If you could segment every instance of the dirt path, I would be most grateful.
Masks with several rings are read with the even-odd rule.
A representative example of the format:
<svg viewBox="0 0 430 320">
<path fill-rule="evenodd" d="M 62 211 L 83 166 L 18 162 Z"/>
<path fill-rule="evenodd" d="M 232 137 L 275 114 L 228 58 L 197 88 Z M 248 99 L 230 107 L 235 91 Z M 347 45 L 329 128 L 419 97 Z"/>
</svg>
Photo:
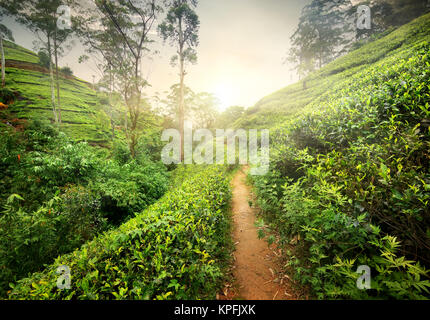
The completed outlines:
<svg viewBox="0 0 430 320">
<path fill-rule="evenodd" d="M 242 168 L 235 176 L 232 182 L 233 192 L 232 206 L 234 226 L 234 230 L 233 237 L 236 244 L 236 250 L 234 253 L 235 263 L 233 269 L 233 274 L 235 282 L 227 295 L 228 299 L 259 300 L 281 300 L 292 299 L 293 297 L 284 280 L 278 273 L 277 259 L 274 253 L 275 247 L 269 248 L 268 243 L 264 240 L 258 238 L 255 223 L 255 219 L 256 209 L 249 207 L 250 193 L 250 187 L 245 184 L 246 175 Z"/>
</svg>

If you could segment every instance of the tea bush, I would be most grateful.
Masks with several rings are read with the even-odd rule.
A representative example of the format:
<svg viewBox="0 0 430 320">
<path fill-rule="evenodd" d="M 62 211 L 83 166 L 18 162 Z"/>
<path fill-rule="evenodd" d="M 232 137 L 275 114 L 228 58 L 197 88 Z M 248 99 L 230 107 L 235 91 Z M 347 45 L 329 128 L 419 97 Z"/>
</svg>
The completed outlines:
<svg viewBox="0 0 430 320">
<path fill-rule="evenodd" d="M 130 160 L 125 163 L 119 163 L 114 159 L 108 159 L 105 151 L 99 151 L 84 142 L 78 143 L 73 142 L 53 127 L 37 120 L 26 123 L 23 131 L 18 131 L 12 126 L 3 127 L 0 137 L 0 210 L 4 210 L 0 217 L 0 295 L 4 295 L 10 283 L 42 268 L 44 264 L 49 263 L 57 256 L 72 251 L 101 232 L 120 224 L 159 199 L 166 191 L 168 183 L 168 175 L 163 165 L 159 163 Z"/>
<path fill-rule="evenodd" d="M 430 263 L 430 173 L 429 168 L 430 132 L 429 128 L 430 116 L 430 46 L 427 41 L 430 28 L 428 20 L 414 43 L 402 46 L 393 53 L 351 77 L 343 79 L 311 103 L 303 113 L 292 118 L 271 131 L 271 171 L 265 176 L 252 178 L 265 219 L 280 237 L 287 269 L 318 298 L 380 299 L 384 298 L 407 299 L 426 299 L 430 297 L 429 267 Z M 355 283 L 360 275 L 356 272 L 358 265 L 368 265 L 371 269 L 371 290 L 360 290 Z M 390 33 L 390 40 L 400 33 Z M 376 42 L 369 47 L 378 47 L 381 43 Z M 348 61 L 347 56 L 339 62 Z M 336 68 L 334 63 L 329 68 Z"/>
<path fill-rule="evenodd" d="M 23 198 L 14 194 L 9 197 L 0 216 L 0 227 L 1 233 L 0 240 L 0 263 L 1 267 L 0 278 L 0 292 L 4 293 L 9 287 L 9 283 L 17 280 L 25 276 L 29 273 L 40 269 L 43 265 L 51 261 L 60 254 L 69 252 L 91 239 L 105 228 L 106 221 L 102 218 L 97 198 L 88 190 L 82 187 L 70 186 L 60 197 L 55 197 L 41 206 L 36 211 L 26 211 L 19 203 Z"/>
<path fill-rule="evenodd" d="M 7 88 L 0 88 L 0 102 L 4 104 L 8 104 L 12 102 L 15 98 L 15 96 L 14 92 Z"/>
<path fill-rule="evenodd" d="M 180 187 L 170 191 L 160 200 L 117 229 L 104 233 L 72 253 L 59 257 L 43 271 L 21 280 L 15 285 L 9 295 L 10 299 L 182 299 L 213 298 L 223 276 L 222 265 L 226 258 L 226 243 L 229 237 L 229 220 L 226 209 L 231 195 L 228 176 L 222 167 L 212 166 L 199 171 L 184 181 Z M 71 271 L 71 288 L 63 291 L 57 288 L 57 280 L 59 276 L 56 272 L 59 265 L 67 265 Z"/>
<path fill-rule="evenodd" d="M 0 205 L 6 201 L 7 196 L 13 193 L 21 195 L 25 200 L 22 204 L 27 208 L 34 210 L 44 202 L 50 199 L 68 185 L 81 185 L 86 186 L 96 193 L 103 209 L 107 216 L 115 216 L 115 220 L 121 220 L 152 203 L 163 195 L 166 190 L 168 182 L 168 176 L 166 170 L 161 162 L 155 163 L 147 159 L 143 161 L 136 161 L 128 158 L 126 163 L 116 158 L 108 159 L 104 153 L 90 146 L 84 142 L 76 143 L 69 140 L 63 133 L 59 133 L 51 126 L 36 121 L 29 123 L 24 132 L 16 132 L 12 129 L 5 129 L 0 138 L 0 166 L 1 170 L 0 177 L 3 182 L 0 197 Z"/>
<path fill-rule="evenodd" d="M 100 169 L 96 177 L 89 183 L 89 187 L 100 196 L 102 209 L 111 222 L 120 222 L 125 218 L 131 217 L 133 213 L 141 211 L 146 207 L 154 202 L 158 199 L 166 192 L 168 183 L 168 177 L 165 167 L 161 162 L 155 163 L 149 161 L 141 164 L 136 161 L 132 161 L 121 166 L 113 161 L 106 161 Z"/>
</svg>

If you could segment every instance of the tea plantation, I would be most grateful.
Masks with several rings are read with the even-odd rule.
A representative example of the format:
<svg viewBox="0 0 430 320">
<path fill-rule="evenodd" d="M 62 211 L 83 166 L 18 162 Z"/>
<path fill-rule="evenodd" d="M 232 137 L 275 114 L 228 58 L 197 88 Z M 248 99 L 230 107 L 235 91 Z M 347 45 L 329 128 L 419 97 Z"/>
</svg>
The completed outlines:
<svg viewBox="0 0 430 320">
<path fill-rule="evenodd" d="M 225 261 L 229 240 L 229 218 L 226 211 L 230 197 L 229 177 L 223 167 L 209 167 L 207 168 L 193 168 L 194 173 L 186 171 L 188 178 L 180 185 L 170 191 L 160 200 L 117 229 L 108 232 L 99 236 L 79 249 L 70 254 L 58 257 L 46 270 L 18 282 L 9 294 L 11 299 L 190 299 L 213 298 L 220 281 L 223 277 L 223 266 L 220 262 Z M 57 268 L 62 265 L 66 265 L 70 268 L 71 278 L 71 290 L 61 290 L 57 289 Z"/>
<path fill-rule="evenodd" d="M 253 178 L 259 204 L 268 227 L 275 233 L 283 252 L 285 270 L 302 286 L 306 287 L 313 297 L 322 298 L 385 299 L 424 299 L 430 297 L 429 267 L 430 263 L 430 108 L 430 15 L 427 14 L 381 38 L 335 61 L 308 77 L 308 89 L 303 90 L 300 84 L 286 88 L 260 101 L 258 116 L 275 108 L 293 112 L 300 106 L 300 114 L 292 115 L 280 124 L 271 128 L 271 169 L 269 175 Z M 368 266 L 371 271 L 371 287 L 364 291 L 357 284 L 360 275 L 357 271 L 359 266 Z"/>
<path fill-rule="evenodd" d="M 15 96 L 14 101 L 9 107 L 10 112 L 18 119 L 39 119 L 46 122 L 54 122 L 51 100 L 51 90 L 48 70 L 43 68 L 39 64 L 39 57 L 33 52 L 5 40 L 5 50 L 6 66 L 11 62 L 15 67 L 6 67 L 6 88 L 14 92 Z M 109 129 L 110 125 L 108 117 L 103 110 L 100 99 L 92 88 L 90 84 L 77 78 L 60 76 L 62 129 L 67 134 L 75 140 L 101 144 L 106 144 L 110 139 Z"/>
<path fill-rule="evenodd" d="M 87 144 L 105 144 L 110 138 L 110 122 L 103 108 L 102 100 L 87 83 L 72 77 L 61 77 L 63 133 L 47 123 L 53 122 L 48 74 L 38 69 L 39 57 L 32 52 L 6 41 L 6 60 L 20 62 L 25 68 L 7 67 L 6 87 L 14 92 L 13 102 L 0 111 L 0 116 L 25 120 L 23 127 L 0 122 L 0 192 L 0 296 L 12 299 L 214 299 L 226 279 L 232 250 L 230 205 L 232 194 L 230 182 L 235 166 L 212 165 L 166 166 L 153 157 L 162 151 L 158 133 L 162 130 L 161 119 L 155 134 L 144 136 L 135 157 L 131 156 L 125 139 L 114 141 L 112 149 L 94 148 Z M 279 246 L 283 272 L 312 299 L 429 299 L 430 293 L 430 14 L 426 14 L 404 26 L 386 33 L 318 70 L 299 82 L 265 97 L 234 123 L 235 128 L 270 128 L 270 170 L 265 176 L 249 176 L 263 220 L 259 222 L 260 233 Z M 363 266 L 371 270 L 371 285 L 367 288 L 360 287 L 360 271 Z"/>
</svg>

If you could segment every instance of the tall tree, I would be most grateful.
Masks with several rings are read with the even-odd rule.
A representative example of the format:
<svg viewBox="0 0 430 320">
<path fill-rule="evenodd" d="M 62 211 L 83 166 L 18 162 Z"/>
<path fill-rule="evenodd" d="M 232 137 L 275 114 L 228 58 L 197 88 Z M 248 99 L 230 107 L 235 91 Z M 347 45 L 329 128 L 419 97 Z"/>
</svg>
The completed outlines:
<svg viewBox="0 0 430 320">
<path fill-rule="evenodd" d="M 235 121 L 243 116 L 245 112 L 245 108 L 241 106 L 230 106 L 220 114 L 217 118 L 216 123 L 216 127 L 218 128 L 222 128 L 226 129 L 234 123 Z"/>
<path fill-rule="evenodd" d="M 59 56 L 63 55 L 64 50 L 63 46 L 66 42 L 72 33 L 72 29 L 67 28 L 61 29 L 58 28 L 58 22 L 54 31 L 53 44 L 53 50 L 55 67 L 56 79 L 57 101 L 58 118 L 60 125 L 62 121 L 61 112 L 61 95 L 60 93 L 61 89 L 59 77 Z M 59 17 L 56 11 L 54 14 L 54 18 L 57 22 Z"/>
<path fill-rule="evenodd" d="M 58 18 L 57 9 L 64 4 L 64 0 L 22 0 L 18 1 L 10 0 L 0 0 L 0 6 L 2 9 L 2 13 L 13 17 L 19 23 L 35 34 L 42 46 L 48 54 L 50 63 L 49 65 L 51 92 L 51 101 L 55 122 L 58 123 L 61 119 L 59 116 L 56 104 L 55 95 L 54 72 L 54 67 L 52 61 L 55 54 L 58 54 L 59 46 L 63 43 L 69 32 L 68 30 L 58 30 L 57 25 Z M 57 79 L 58 80 L 58 59 L 56 59 Z M 57 92 L 59 100 L 59 80 L 57 82 Z"/>
<path fill-rule="evenodd" d="M 393 27 L 397 27 L 409 22 L 410 21 L 429 11 L 430 9 L 429 0 L 365 0 L 355 3 L 356 8 L 359 4 L 366 5 L 370 8 L 371 16 L 371 29 L 355 29 L 355 38 L 352 38 L 353 42 L 359 40 L 367 39 L 374 35 L 385 31 Z M 355 22 L 357 18 L 356 9 L 354 13 L 352 11 L 350 20 Z"/>
<path fill-rule="evenodd" d="M 180 128 L 179 113 L 179 108 L 181 97 L 181 93 L 180 84 L 175 84 L 170 87 L 170 91 L 162 93 L 164 97 L 156 97 L 156 102 L 160 105 L 156 110 L 157 114 L 161 115 L 166 119 L 168 123 L 178 129 Z M 188 120 L 191 115 L 191 111 L 190 107 L 193 103 L 194 98 L 196 94 L 188 87 L 184 85 L 182 98 L 183 102 L 183 119 Z"/>
<path fill-rule="evenodd" d="M 183 110 L 184 120 L 191 121 L 197 128 L 210 128 L 214 125 L 215 121 L 218 116 L 217 106 L 219 102 L 217 98 L 213 94 L 205 92 L 197 93 L 193 92 L 189 87 L 184 86 L 183 96 L 184 106 Z M 157 114 L 163 116 L 167 122 L 177 128 L 180 128 L 179 115 L 179 108 L 178 108 L 181 95 L 180 84 L 175 84 L 170 87 L 170 91 L 165 93 L 165 98 L 161 99 L 157 96 L 155 99 L 157 104 L 161 105 L 155 109 Z"/>
<path fill-rule="evenodd" d="M 211 129 L 214 125 L 217 118 L 219 114 L 217 109 L 217 105 L 219 105 L 219 101 L 212 93 L 202 92 L 195 95 L 191 107 L 192 113 L 191 120 L 197 128 Z"/>
<path fill-rule="evenodd" d="M 76 8 L 75 18 L 77 31 L 90 53 L 101 55 L 106 72 L 115 74 L 115 83 L 122 94 L 127 108 L 130 121 L 130 130 L 126 130 L 131 154 L 135 158 L 139 134 L 138 129 L 142 114 L 142 109 L 145 104 L 142 94 L 143 88 L 148 84 L 142 77 L 141 66 L 145 53 L 149 52 L 148 44 L 152 42 L 148 36 L 158 15 L 163 9 L 157 0 L 123 0 L 119 1 L 107 0 L 99 0 L 89 1 L 75 0 L 73 4 Z M 128 129 L 128 120 L 126 116 L 126 125 Z"/>
<path fill-rule="evenodd" d="M 337 57 L 344 52 L 345 40 L 344 35 L 352 28 L 345 21 L 352 9 L 352 5 L 350 0 L 341 0 L 337 1 L 329 0 L 313 0 L 311 3 L 305 6 L 302 12 L 297 29 L 291 37 L 291 47 L 288 60 L 296 65 L 299 74 L 302 78 L 308 73 L 317 68 L 320 68 Z"/>
<path fill-rule="evenodd" d="M 179 96 L 179 128 L 181 139 L 181 161 L 185 160 L 184 159 L 184 98 L 185 84 L 184 79 L 186 74 L 185 67 L 186 63 L 196 63 L 197 59 L 197 55 L 195 49 L 198 44 L 198 34 L 200 23 L 198 16 L 194 10 L 197 5 L 197 0 L 173 0 L 167 2 L 168 10 L 166 18 L 159 26 L 159 32 L 164 41 L 169 40 L 171 45 L 177 47 L 177 54 L 172 57 L 171 62 L 172 66 L 179 65 Z"/>
<path fill-rule="evenodd" d="M 1 87 L 3 88 L 5 85 L 5 55 L 4 50 L 3 39 L 14 41 L 13 34 L 12 36 L 12 31 L 2 24 L 0 24 L 0 41 L 1 61 Z"/>
</svg>

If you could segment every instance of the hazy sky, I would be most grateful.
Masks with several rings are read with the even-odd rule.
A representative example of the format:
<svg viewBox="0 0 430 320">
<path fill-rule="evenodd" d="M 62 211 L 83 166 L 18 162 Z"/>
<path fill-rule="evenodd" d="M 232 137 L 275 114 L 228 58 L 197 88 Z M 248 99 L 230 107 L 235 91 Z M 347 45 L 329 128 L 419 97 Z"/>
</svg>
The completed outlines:
<svg viewBox="0 0 430 320">
<path fill-rule="evenodd" d="M 200 0 L 197 10 L 201 23 L 199 36 L 200 43 L 197 49 L 198 55 L 198 63 L 187 68 L 186 84 L 195 92 L 210 92 L 215 94 L 221 102 L 220 110 L 232 105 L 241 105 L 248 108 L 265 96 L 297 80 L 295 73 L 290 70 L 290 66 L 282 64 L 289 47 L 289 38 L 296 28 L 301 10 L 310 0 Z M 170 66 L 169 61 L 175 51 L 168 44 L 164 45 L 157 38 L 158 44 L 151 47 L 158 49 L 160 53 L 146 60 L 142 70 L 152 86 L 147 91 L 149 95 L 167 90 L 173 84 L 178 82 L 178 71 Z M 77 59 L 84 51 L 78 43 L 60 62 L 61 66 L 69 65 L 74 71 L 75 75 L 92 83 L 92 75 L 99 77 L 96 67 L 90 63 L 84 65 L 78 64 Z M 27 31 L 6 19 L 5 24 L 12 28 L 17 43 L 33 50 L 34 37 Z"/>
</svg>

